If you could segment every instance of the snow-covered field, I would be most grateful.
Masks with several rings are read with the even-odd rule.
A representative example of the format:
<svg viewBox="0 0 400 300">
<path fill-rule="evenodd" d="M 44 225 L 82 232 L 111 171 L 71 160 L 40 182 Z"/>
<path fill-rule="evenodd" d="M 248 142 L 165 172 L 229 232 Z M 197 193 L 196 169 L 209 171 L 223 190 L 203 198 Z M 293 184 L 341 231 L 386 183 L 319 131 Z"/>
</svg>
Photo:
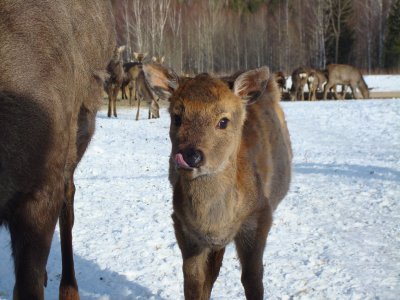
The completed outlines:
<svg viewBox="0 0 400 300">
<path fill-rule="evenodd" d="M 294 151 L 293 178 L 290 192 L 278 208 L 264 255 L 265 272 L 264 277 L 265 297 L 269 299 L 400 299 L 400 99 L 389 100 L 330 101 L 282 103 L 286 114 Z M 119 118 L 108 119 L 104 109 L 99 112 L 97 119 L 97 131 L 87 152 L 76 173 L 75 180 L 76 184 L 74 242 L 75 264 L 81 299 L 183 299 L 183 287 L 180 251 L 175 241 L 170 215 L 172 210 L 171 191 L 167 178 L 170 144 L 168 135 L 169 118 L 165 109 L 161 110 L 161 119 L 146 121 L 147 112 L 143 111 L 141 120 L 136 122 L 134 109 L 124 108 L 119 110 Z M 245 299 L 240 280 L 240 267 L 233 246 L 229 246 L 226 252 L 222 269 L 213 290 L 212 299 Z M 8 233 L 3 227 L 0 231 L 0 299 L 11 299 L 14 278 Z M 46 299 L 57 299 L 61 269 L 60 244 L 57 227 L 47 267 L 49 281 L 46 290 Z M 400 90 L 400 76 L 391 76 L 391 82 L 385 90 Z M 380 79 L 367 78 L 368 86 L 379 86 Z"/>
<path fill-rule="evenodd" d="M 394 91 L 399 91 L 400 89 L 400 75 L 367 75 L 365 76 L 364 77 L 366 82 L 369 88 L 372 88 L 373 91 L 381 92 Z"/>
</svg>

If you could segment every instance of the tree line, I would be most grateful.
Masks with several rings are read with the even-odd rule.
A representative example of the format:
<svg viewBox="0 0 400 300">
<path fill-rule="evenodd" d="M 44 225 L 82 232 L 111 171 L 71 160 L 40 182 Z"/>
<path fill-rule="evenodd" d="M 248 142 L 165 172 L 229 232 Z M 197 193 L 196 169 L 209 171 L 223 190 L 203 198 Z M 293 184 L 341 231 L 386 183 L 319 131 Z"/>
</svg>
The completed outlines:
<svg viewBox="0 0 400 300">
<path fill-rule="evenodd" d="M 282 70 L 287 73 L 299 66 L 310 66 L 314 68 L 323 68 L 329 63 L 342 63 L 351 64 L 368 72 L 372 72 L 383 69 L 399 71 L 400 65 L 400 0 L 145 0 L 117 0 L 116 23 L 119 44 L 128 46 L 123 59 L 130 60 L 133 52 L 147 52 L 151 56 L 164 56 L 167 64 L 182 73 L 199 73 L 204 72 L 225 73 L 267 65 L 273 70 Z"/>
</svg>

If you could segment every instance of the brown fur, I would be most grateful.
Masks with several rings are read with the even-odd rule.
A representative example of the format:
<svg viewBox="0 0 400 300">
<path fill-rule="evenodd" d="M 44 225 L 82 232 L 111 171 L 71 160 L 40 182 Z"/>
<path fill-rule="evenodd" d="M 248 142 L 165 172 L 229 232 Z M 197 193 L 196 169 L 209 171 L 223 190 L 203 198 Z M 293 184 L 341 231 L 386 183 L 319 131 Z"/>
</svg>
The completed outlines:
<svg viewBox="0 0 400 300">
<path fill-rule="evenodd" d="M 286 79 L 285 75 L 282 71 L 278 71 L 274 73 L 275 81 L 276 79 L 277 84 L 281 91 L 282 94 L 285 89 L 286 89 Z"/>
<path fill-rule="evenodd" d="M 86 148 L 94 131 L 95 115 L 100 104 L 106 65 L 111 57 L 115 42 L 115 33 L 113 27 L 112 6 L 106 1 L 56 0 L 52 1 L 16 0 L 1 0 L 0 5 L 0 132 L 0 222 L 9 228 L 15 271 L 14 299 L 43 299 L 47 277 L 45 268 L 56 223 L 59 217 L 62 258 L 62 272 L 60 290 L 60 299 L 79 299 L 75 276 L 72 251 L 73 202 L 75 189 L 73 179 L 74 171 Z"/>
<path fill-rule="evenodd" d="M 126 92 L 126 87 L 130 88 L 129 89 L 129 105 L 132 105 L 132 92 L 135 101 L 137 100 L 136 85 L 136 79 L 140 70 L 141 70 L 142 64 L 148 53 L 141 53 L 133 52 L 133 60 L 135 61 L 128 62 L 123 65 L 124 73 L 123 82 L 122 80 L 121 89 L 122 99 L 128 99 Z"/>
<path fill-rule="evenodd" d="M 143 70 L 141 70 L 138 75 L 136 79 L 136 92 L 138 96 L 138 103 L 136 116 L 136 120 L 140 119 L 139 118 L 141 101 L 143 99 L 147 104 L 149 109 L 148 114 L 148 119 L 154 118 L 158 118 L 160 117 L 159 110 L 159 104 L 157 103 L 157 99 L 151 90 L 146 80 L 145 81 L 145 76 Z"/>
<path fill-rule="evenodd" d="M 125 47 L 124 46 L 120 47 L 115 47 L 113 56 L 107 66 L 107 71 L 109 76 L 105 82 L 104 88 L 108 96 L 108 117 L 112 116 L 117 117 L 116 106 L 116 102 L 119 90 L 124 80 L 124 72 L 122 59 L 121 54 Z"/>
<path fill-rule="evenodd" d="M 247 299 L 263 299 L 263 254 L 267 236 L 272 223 L 272 214 L 288 191 L 291 175 L 291 164 L 292 154 L 289 136 L 284 115 L 279 103 L 280 95 L 276 83 L 266 67 L 246 72 L 240 72 L 233 76 L 220 79 L 204 74 L 199 75 L 194 78 L 178 78 L 175 73 L 158 65 L 144 65 L 147 80 L 160 97 L 171 100 L 169 110 L 171 117 L 170 137 L 172 144 L 170 160 L 169 179 L 173 187 L 173 218 L 176 237 L 181 250 L 183 259 L 184 291 L 186 299 L 209 299 L 213 284 L 218 276 L 226 245 L 234 240 L 242 268 L 242 281 Z M 226 129 L 218 128 L 225 117 L 229 120 Z M 183 168 L 179 156 L 189 164 L 189 169 Z M 233 89 L 228 87 L 233 80 Z"/>
<path fill-rule="evenodd" d="M 132 97 L 135 101 L 137 100 L 136 81 L 137 78 L 139 74 L 142 69 L 142 63 L 138 62 L 130 62 L 123 64 L 124 74 L 124 76 L 123 81 L 121 87 L 122 95 L 122 99 L 127 99 L 126 93 L 125 91 L 127 86 L 129 89 L 129 105 L 132 105 Z"/>
<path fill-rule="evenodd" d="M 318 81 L 317 90 L 319 90 L 321 92 L 325 91 L 324 90 L 324 86 L 327 82 L 327 74 L 322 70 L 316 69 L 315 72 L 317 79 L 318 77 Z"/>
<path fill-rule="evenodd" d="M 327 66 L 328 81 L 324 89 L 324 99 L 327 99 L 327 94 L 329 90 L 337 85 L 349 85 L 355 98 L 360 98 L 357 92 L 357 88 L 359 89 L 362 95 L 365 99 L 369 98 L 369 91 L 367 86 L 361 73 L 358 69 L 354 67 L 349 65 L 339 64 L 331 64 Z"/>
<path fill-rule="evenodd" d="M 159 64 L 163 64 L 164 62 L 165 57 L 164 56 L 158 57 L 160 56 L 155 57 L 157 56 L 153 56 L 152 59 L 152 61 Z"/>
<path fill-rule="evenodd" d="M 307 82 L 309 93 L 309 100 L 311 101 L 316 100 L 316 95 L 318 87 L 323 83 L 320 83 L 320 79 L 317 74 L 316 70 L 311 70 L 308 75 Z"/>
<path fill-rule="evenodd" d="M 291 96 L 291 100 L 296 100 L 296 99 L 304 101 L 304 87 L 307 82 L 308 77 L 309 73 L 310 70 L 308 68 L 300 67 L 296 69 L 292 72 L 291 80 L 292 78 L 292 86 L 290 92 Z"/>
<path fill-rule="evenodd" d="M 140 63 L 144 62 L 143 61 L 146 57 L 148 53 L 147 52 L 143 53 L 134 52 L 133 56 L 134 60 L 135 60 Z"/>
<path fill-rule="evenodd" d="M 316 85 L 311 87 L 309 85 L 309 90 L 315 88 L 315 96 L 316 98 L 318 94 L 318 90 L 320 92 L 319 97 L 319 99 L 323 99 L 324 87 L 326 84 L 328 80 L 327 75 L 328 77 L 328 74 L 326 70 L 319 70 L 317 69 L 312 71 L 314 78 L 315 76 L 317 80 L 314 84 Z M 329 92 L 328 97 L 329 99 L 329 95 L 333 95 L 330 97 L 334 97 L 335 99 L 339 99 L 339 96 L 337 92 L 337 87 L 336 85 L 331 88 Z M 341 85 L 341 91 L 345 91 L 346 86 L 345 85 Z M 346 93 L 342 92 L 341 99 L 344 99 L 345 94 Z M 309 77 L 310 78 L 311 74 Z"/>
</svg>

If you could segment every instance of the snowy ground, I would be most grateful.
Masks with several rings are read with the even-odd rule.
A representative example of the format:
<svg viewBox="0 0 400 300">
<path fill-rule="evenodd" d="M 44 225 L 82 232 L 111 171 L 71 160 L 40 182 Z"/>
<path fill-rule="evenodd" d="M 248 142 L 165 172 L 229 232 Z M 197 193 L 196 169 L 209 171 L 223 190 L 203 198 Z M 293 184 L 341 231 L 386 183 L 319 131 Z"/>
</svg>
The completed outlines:
<svg viewBox="0 0 400 300">
<path fill-rule="evenodd" d="M 399 91 L 400 89 L 400 75 L 367 75 L 365 76 L 364 77 L 366 82 L 369 88 L 372 88 L 372 91 L 380 92 L 387 91 Z"/>
<path fill-rule="evenodd" d="M 265 267 L 264 282 L 266 299 L 400 299 L 400 99 L 394 100 L 331 101 L 282 103 L 286 114 L 294 150 L 294 172 L 290 193 L 277 209 L 264 257 Z M 143 110 L 141 121 L 134 121 L 135 113 L 134 109 L 119 109 L 119 119 L 107 119 L 105 110 L 100 111 L 97 118 L 97 131 L 89 148 L 76 173 L 76 214 L 74 232 L 75 267 L 82 299 L 183 299 L 183 292 L 180 251 L 176 244 L 171 221 L 171 190 L 167 178 L 170 144 L 168 136 L 169 120 L 166 110 L 162 110 L 160 119 L 147 121 Z M 240 280 L 240 269 L 234 247 L 229 246 L 225 255 L 224 263 L 212 293 L 212 299 L 243 299 L 244 295 Z M 11 299 L 14 278 L 10 253 L 8 233 L 3 227 L 0 231 L 0 299 Z M 61 268 L 60 245 L 57 229 L 47 267 L 49 280 L 46 299 L 57 299 Z"/>
</svg>

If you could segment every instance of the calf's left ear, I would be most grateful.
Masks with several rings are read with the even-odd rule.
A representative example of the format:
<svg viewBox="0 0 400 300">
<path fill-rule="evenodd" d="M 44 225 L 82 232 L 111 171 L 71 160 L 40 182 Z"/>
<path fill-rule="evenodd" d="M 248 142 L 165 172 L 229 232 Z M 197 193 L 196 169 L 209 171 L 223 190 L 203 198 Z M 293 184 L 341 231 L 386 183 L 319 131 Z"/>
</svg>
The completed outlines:
<svg viewBox="0 0 400 300">
<path fill-rule="evenodd" d="M 238 76 L 234 83 L 233 91 L 235 95 L 239 96 L 242 99 L 247 102 L 247 105 L 254 104 L 264 92 L 267 86 L 267 84 L 271 77 L 271 74 L 269 68 L 265 66 L 259 68 L 245 72 Z"/>
</svg>

